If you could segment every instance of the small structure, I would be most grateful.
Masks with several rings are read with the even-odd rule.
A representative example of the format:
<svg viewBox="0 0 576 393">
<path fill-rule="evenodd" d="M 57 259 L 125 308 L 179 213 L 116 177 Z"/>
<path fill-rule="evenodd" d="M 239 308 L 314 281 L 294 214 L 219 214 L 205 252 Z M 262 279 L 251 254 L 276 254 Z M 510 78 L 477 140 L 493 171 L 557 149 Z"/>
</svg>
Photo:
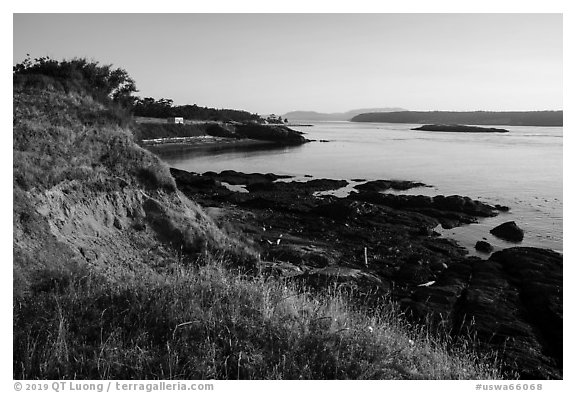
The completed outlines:
<svg viewBox="0 0 576 393">
<path fill-rule="evenodd" d="M 280 116 L 276 116 L 275 114 L 271 114 L 266 118 L 266 122 L 269 124 L 282 124 L 283 122 L 282 117 Z"/>
<path fill-rule="evenodd" d="M 168 123 L 173 124 L 184 124 L 184 118 L 182 117 L 169 117 L 167 120 Z"/>
</svg>

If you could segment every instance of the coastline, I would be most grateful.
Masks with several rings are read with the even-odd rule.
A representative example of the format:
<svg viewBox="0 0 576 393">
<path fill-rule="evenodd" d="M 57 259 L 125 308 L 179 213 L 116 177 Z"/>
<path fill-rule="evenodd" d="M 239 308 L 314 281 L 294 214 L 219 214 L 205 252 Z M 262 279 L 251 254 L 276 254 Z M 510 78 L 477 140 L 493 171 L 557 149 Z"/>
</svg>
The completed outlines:
<svg viewBox="0 0 576 393">
<path fill-rule="evenodd" d="M 432 197 L 384 194 L 380 191 L 418 187 L 420 183 L 381 180 L 369 182 L 369 187 L 355 186 L 356 191 L 345 197 L 337 197 L 324 192 L 347 186 L 347 180 L 329 179 L 314 179 L 302 182 L 274 174 L 243 173 L 232 170 L 197 174 L 171 168 L 179 189 L 210 212 L 219 225 L 233 228 L 258 249 L 262 259 L 262 268 L 272 274 L 291 280 L 301 281 L 313 286 L 324 287 L 334 281 L 353 287 L 360 293 L 370 293 L 366 301 L 375 301 L 380 295 L 387 294 L 401 304 L 413 321 L 453 329 L 455 336 L 473 330 L 484 350 L 499 350 L 504 341 L 509 341 L 510 352 L 504 355 L 504 364 L 527 379 L 560 378 L 561 372 L 553 363 L 561 361 L 561 314 L 551 310 L 558 306 L 556 290 L 562 277 L 562 255 L 550 250 L 516 246 L 495 252 L 486 260 L 468 255 L 456 242 L 440 236 L 434 227 L 453 228 L 474 222 L 483 217 L 497 216 L 503 207 L 492 206 L 457 195 Z M 545 328 L 536 316 L 543 311 L 550 316 L 550 330 L 543 337 L 532 332 Z M 536 315 L 521 317 L 523 310 L 530 310 Z M 549 299 L 550 304 L 544 306 L 538 303 L 541 298 Z M 515 369 L 514 362 L 522 362 L 524 369 Z M 547 348 L 540 353 L 533 348 Z M 549 361 L 550 352 L 556 361 Z M 531 276 L 529 282 L 521 278 Z"/>
<path fill-rule="evenodd" d="M 22 356 L 36 356 L 43 365 L 55 364 L 48 354 L 62 320 L 76 321 L 79 314 L 85 317 L 78 326 L 98 332 L 88 346 L 78 345 L 86 336 L 83 330 L 68 329 L 71 336 L 66 343 L 74 357 L 86 352 L 96 355 L 79 364 L 100 364 L 102 319 L 124 315 L 124 309 L 143 323 L 136 332 L 130 319 L 122 317 L 105 321 L 106 337 L 122 329 L 121 360 L 132 359 L 135 338 L 164 366 L 165 348 L 184 348 L 177 356 L 189 356 L 188 335 L 175 342 L 175 327 L 186 325 L 199 310 L 193 303 L 184 314 L 173 304 L 187 304 L 192 299 L 206 299 L 183 285 L 175 294 L 173 283 L 182 283 L 179 273 L 185 270 L 203 287 L 215 282 L 193 269 L 212 258 L 220 270 L 256 275 L 240 285 L 258 295 L 257 282 L 273 282 L 300 288 L 300 295 L 314 301 L 331 295 L 327 288 L 336 288 L 362 311 L 378 310 L 386 300 L 400 310 L 401 320 L 447 337 L 450 343 L 464 341 L 485 354 L 507 348 L 500 358 L 507 374 L 529 379 L 562 379 L 562 256 L 549 250 L 515 247 L 494 253 L 487 261 L 467 256 L 459 245 L 436 234 L 434 227 L 455 227 L 499 214 L 497 207 L 463 196 L 423 196 L 384 194 L 380 192 L 426 186 L 416 182 L 381 179 L 358 184 L 349 196 L 321 195 L 348 185 L 345 179 L 317 178 L 297 182 L 282 173 L 209 172 L 201 174 L 169 169 L 158 157 L 133 143 L 133 138 L 111 120 L 79 142 L 72 136 L 98 109 L 88 99 L 79 111 L 73 98 L 53 91 L 39 97 L 34 92 L 16 91 L 18 114 L 38 108 L 37 127 L 29 128 L 25 116 L 17 117 L 14 135 L 26 135 L 32 130 L 49 130 L 58 125 L 62 133 L 44 133 L 32 149 L 25 138 L 15 139 L 15 202 L 14 260 L 15 296 L 25 307 L 15 308 L 15 345 Z M 257 314 L 242 300 L 214 317 L 215 308 L 206 308 L 206 321 L 228 321 L 228 313 L 248 315 L 245 326 L 268 326 L 270 307 Z M 272 337 L 262 347 L 308 342 L 309 328 L 296 341 L 277 339 L 267 331 L 255 339 L 246 336 L 242 349 L 260 345 L 260 336 Z M 192 138 L 188 145 L 198 149 L 210 145 L 231 146 L 255 140 Z M 156 141 L 157 148 L 182 149 L 182 138 Z M 344 337 L 329 326 L 320 327 L 318 340 Z M 288 141 L 303 141 L 301 134 L 281 128 L 278 134 Z M 47 336 L 46 344 L 30 352 L 30 337 Z M 43 369 L 21 369 L 14 374 L 47 377 Z M 93 277 L 96 293 L 80 291 L 87 276 Z M 58 103 L 67 117 L 55 117 L 48 101 Z M 77 367 L 66 358 L 49 375 L 62 376 L 60 366 Z M 352 336 L 367 328 L 344 316 L 343 323 L 355 325 Z M 167 297 L 157 296 L 158 277 L 164 283 Z M 156 317 L 169 307 L 171 318 L 167 324 Z M 294 313 L 303 316 L 310 307 L 295 305 Z M 219 323 L 210 323 L 215 335 L 224 334 Z M 372 348 L 375 342 L 371 333 L 361 340 Z M 192 337 L 207 337 L 201 325 Z M 306 326 L 317 326 L 318 317 L 313 315 Z M 128 376 L 125 370 L 116 370 L 111 376 Z M 410 358 L 429 362 L 427 354 Z M 271 328 L 285 327 L 283 317 Z M 310 345 L 310 353 L 317 353 L 317 345 Z M 205 360 L 205 350 L 194 352 Z M 363 353 L 351 360 L 367 359 Z M 52 165 L 52 159 L 59 159 L 60 166 Z M 220 300 L 207 305 L 223 306 Z M 225 355 L 217 361 L 227 365 Z M 157 302 L 147 309 L 150 298 Z M 19 366 L 25 360 L 17 356 Z"/>
<path fill-rule="evenodd" d="M 488 234 L 490 229 L 506 221 L 517 220 L 526 230 L 525 246 L 551 249 L 559 253 L 563 252 L 561 235 L 552 237 L 544 235 L 557 229 L 548 223 L 554 216 L 547 210 L 541 211 L 537 210 L 543 202 L 556 202 L 553 192 L 541 194 L 536 198 L 529 194 L 522 200 L 516 200 L 516 196 L 509 193 L 499 194 L 499 187 L 488 188 L 479 194 L 474 187 L 470 187 L 470 182 L 462 184 L 462 179 L 450 184 L 433 176 L 429 172 L 402 174 L 394 174 L 390 168 L 383 168 L 382 173 L 391 172 L 391 178 L 402 179 L 431 179 L 433 187 L 410 190 L 390 190 L 389 192 L 404 195 L 420 194 L 430 196 L 445 194 L 475 195 L 475 198 L 491 204 L 504 204 L 511 207 L 511 211 L 495 217 L 485 218 L 474 225 L 461 226 L 449 229 L 438 228 L 444 236 L 456 240 L 468 249 L 471 255 L 486 259 L 487 255 L 475 250 L 475 243 L 486 236 L 496 250 L 503 250 L 511 245 Z M 202 144 L 202 138 L 191 138 L 197 141 L 192 146 L 173 144 L 167 144 L 166 148 L 159 147 L 150 149 L 162 156 L 170 166 L 171 161 L 176 168 L 187 170 L 206 171 L 234 169 L 245 172 L 258 171 L 266 166 L 267 154 L 261 155 L 260 151 L 275 150 L 282 151 L 285 146 L 245 140 L 240 143 L 224 138 L 205 138 L 212 143 Z M 300 162 L 307 162 L 308 158 L 333 150 L 332 146 L 324 148 L 321 143 L 314 143 L 305 150 L 294 149 L 291 153 L 296 160 L 286 161 L 285 172 L 281 165 L 276 165 L 274 160 L 270 161 L 269 171 L 276 173 L 286 173 L 296 176 L 301 179 L 330 177 L 336 174 L 341 174 L 341 178 L 355 181 L 364 176 L 358 171 L 347 171 L 336 163 L 337 171 L 308 171 Z M 232 155 L 228 158 L 233 161 L 226 164 L 215 157 L 232 150 L 255 156 L 250 165 L 243 165 L 241 156 Z M 373 169 L 366 173 L 366 179 L 378 179 L 378 170 L 372 170 L 377 166 L 367 167 L 365 162 L 358 167 Z M 325 142 L 318 139 L 324 131 L 319 127 L 318 132 L 309 134 L 312 142 Z M 327 134 L 331 142 L 339 142 L 345 139 L 335 134 Z M 202 154 L 186 156 L 185 151 L 198 151 Z M 406 160 L 402 160 L 399 165 L 406 164 Z M 342 196 L 343 189 L 337 193 Z M 209 157 L 214 153 L 214 158 Z M 375 150 L 370 154 L 376 154 Z M 481 181 L 487 181 L 486 177 Z M 395 133 L 400 134 L 403 130 Z"/>
<path fill-rule="evenodd" d="M 162 119 L 146 119 L 138 118 L 135 129 L 135 133 L 140 144 L 155 152 L 177 152 L 193 150 L 199 147 L 212 147 L 216 148 L 235 147 L 254 147 L 267 144 L 271 146 L 293 145 L 300 145 L 311 141 L 304 137 L 304 133 L 290 128 L 284 125 L 266 124 L 260 124 L 252 122 L 241 123 L 237 122 L 224 122 L 188 121 L 184 124 L 171 124 L 159 121 Z"/>
</svg>

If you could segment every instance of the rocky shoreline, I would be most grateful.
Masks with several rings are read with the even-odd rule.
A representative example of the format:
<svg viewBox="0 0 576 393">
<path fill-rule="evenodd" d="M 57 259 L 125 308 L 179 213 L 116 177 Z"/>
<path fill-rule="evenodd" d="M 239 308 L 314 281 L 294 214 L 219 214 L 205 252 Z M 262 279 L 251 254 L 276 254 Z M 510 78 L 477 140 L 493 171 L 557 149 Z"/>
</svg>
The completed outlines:
<svg viewBox="0 0 576 393">
<path fill-rule="evenodd" d="M 348 186 L 348 180 L 330 179 L 313 179 L 305 182 L 291 181 L 289 177 L 272 174 L 246 174 L 234 171 L 198 174 L 172 168 L 171 172 L 180 190 L 207 209 L 219 224 L 254 246 L 259 251 L 262 262 L 259 268 L 292 280 L 300 280 L 315 287 L 337 282 L 349 287 L 359 296 L 376 301 L 381 296 L 390 296 L 402 306 L 413 321 L 426 321 L 459 339 L 475 339 L 482 350 L 497 351 L 506 368 L 527 379 L 562 379 L 562 255 L 550 250 L 522 247 L 509 248 L 492 254 L 488 260 L 467 256 L 467 252 L 454 241 L 442 237 L 434 230 L 439 224 L 446 228 L 472 223 L 483 217 L 495 216 L 506 207 L 493 206 L 458 195 L 432 197 L 381 193 L 391 188 L 404 190 L 426 185 L 407 181 L 378 180 L 359 185 L 345 198 L 320 193 Z"/>
<path fill-rule="evenodd" d="M 305 138 L 303 133 L 282 125 L 264 125 L 253 123 L 239 123 L 205 122 L 206 123 L 183 124 L 145 123 L 138 124 L 137 132 L 142 146 L 157 154 L 162 154 L 188 151 L 206 148 L 220 150 L 225 149 L 270 147 L 292 146 L 304 144 L 312 141 Z"/>
</svg>

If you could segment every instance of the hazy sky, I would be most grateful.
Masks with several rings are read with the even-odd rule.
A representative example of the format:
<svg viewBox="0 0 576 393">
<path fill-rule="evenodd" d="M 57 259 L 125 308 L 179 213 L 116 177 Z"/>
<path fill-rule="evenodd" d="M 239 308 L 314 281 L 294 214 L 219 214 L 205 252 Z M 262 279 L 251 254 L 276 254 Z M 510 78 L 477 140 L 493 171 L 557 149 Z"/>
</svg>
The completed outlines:
<svg viewBox="0 0 576 393">
<path fill-rule="evenodd" d="M 562 14 L 14 14 L 14 62 L 21 62 L 28 52 L 32 57 L 48 55 L 54 58 L 86 57 L 126 69 L 136 81 L 140 96 L 172 98 L 176 104 L 196 103 L 203 106 L 243 109 L 262 114 L 275 113 L 280 114 L 293 110 L 310 110 L 333 112 L 361 108 L 393 106 L 416 110 L 521 110 L 562 109 Z"/>
</svg>

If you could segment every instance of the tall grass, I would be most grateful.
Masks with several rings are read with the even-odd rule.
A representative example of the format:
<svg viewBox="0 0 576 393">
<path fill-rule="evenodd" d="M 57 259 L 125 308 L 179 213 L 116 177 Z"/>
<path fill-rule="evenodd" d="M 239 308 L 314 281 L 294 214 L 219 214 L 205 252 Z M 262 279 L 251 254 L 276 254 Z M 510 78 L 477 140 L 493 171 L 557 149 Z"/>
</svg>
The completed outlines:
<svg viewBox="0 0 576 393">
<path fill-rule="evenodd" d="M 13 171 L 15 184 L 27 191 L 32 188 L 49 188 L 65 180 L 79 179 L 86 183 L 98 183 L 107 175 L 129 179 L 136 178 L 144 187 L 174 191 L 176 187 L 167 167 L 159 158 L 134 144 L 131 130 L 122 127 L 128 120 L 113 106 L 105 106 L 87 95 L 72 93 L 66 94 L 56 91 L 29 89 L 15 89 L 14 100 L 14 116 L 13 139 L 14 160 Z"/>
<path fill-rule="evenodd" d="M 460 346 L 453 346 L 407 324 L 388 300 L 369 312 L 336 286 L 321 294 L 310 292 L 302 285 L 262 275 L 251 277 L 229 270 L 223 263 L 211 260 L 202 266 L 177 266 L 162 278 L 155 277 L 113 284 L 93 275 L 78 272 L 65 280 L 51 280 L 52 285 L 40 285 L 30 297 L 14 299 L 14 378 L 161 379 L 484 379 L 502 378 L 495 363 Z"/>
</svg>

